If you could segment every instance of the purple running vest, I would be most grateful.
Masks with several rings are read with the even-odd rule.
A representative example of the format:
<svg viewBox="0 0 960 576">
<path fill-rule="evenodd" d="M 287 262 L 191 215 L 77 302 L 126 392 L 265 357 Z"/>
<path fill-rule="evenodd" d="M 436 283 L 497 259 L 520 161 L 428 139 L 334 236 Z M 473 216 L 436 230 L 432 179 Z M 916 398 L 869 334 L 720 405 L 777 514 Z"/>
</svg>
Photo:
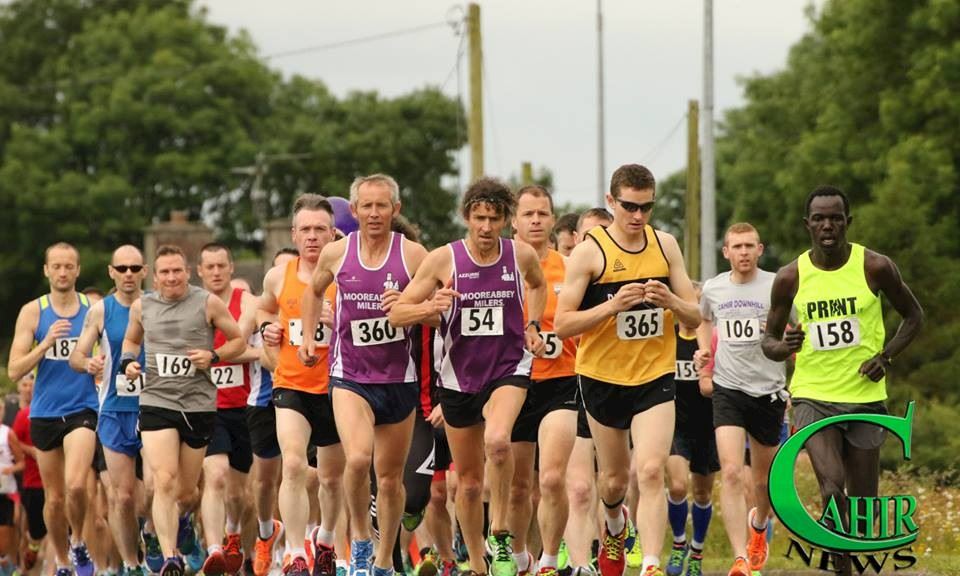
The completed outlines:
<svg viewBox="0 0 960 576">
<path fill-rule="evenodd" d="M 379 384 L 417 382 L 416 366 L 411 355 L 411 342 L 406 329 L 391 327 L 381 307 L 382 294 L 388 288 L 403 291 L 410 279 L 403 257 L 402 235 L 392 232 L 389 252 L 379 268 L 368 268 L 361 262 L 359 232 L 351 232 L 347 238 L 347 245 L 341 265 L 335 276 L 337 287 L 337 298 L 334 315 L 334 326 L 330 344 L 330 376 L 361 384 Z"/>
<path fill-rule="evenodd" d="M 533 356 L 525 349 L 523 303 L 523 280 L 517 266 L 514 242 L 508 239 L 500 239 L 500 258 L 490 265 L 479 265 L 471 258 L 463 239 L 449 244 L 453 257 L 453 288 L 462 295 L 441 318 L 441 335 L 443 342 L 443 355 L 441 361 L 439 385 L 445 388 L 471 394 L 481 392 L 494 382 L 512 376 L 529 377 Z"/>
</svg>

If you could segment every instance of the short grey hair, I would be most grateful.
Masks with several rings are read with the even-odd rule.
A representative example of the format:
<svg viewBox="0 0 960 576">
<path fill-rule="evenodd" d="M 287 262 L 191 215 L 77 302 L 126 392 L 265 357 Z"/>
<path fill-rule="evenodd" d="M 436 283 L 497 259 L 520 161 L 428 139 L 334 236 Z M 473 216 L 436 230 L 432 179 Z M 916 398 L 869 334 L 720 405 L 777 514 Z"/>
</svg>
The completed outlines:
<svg viewBox="0 0 960 576">
<path fill-rule="evenodd" d="M 355 206 L 358 201 L 358 196 L 359 188 L 364 184 L 373 183 L 378 184 L 382 184 L 388 187 L 391 193 L 391 200 L 394 205 L 400 203 L 400 195 L 399 186 L 394 178 L 388 175 L 379 173 L 363 176 L 355 178 L 350 187 L 349 202 Z"/>
</svg>

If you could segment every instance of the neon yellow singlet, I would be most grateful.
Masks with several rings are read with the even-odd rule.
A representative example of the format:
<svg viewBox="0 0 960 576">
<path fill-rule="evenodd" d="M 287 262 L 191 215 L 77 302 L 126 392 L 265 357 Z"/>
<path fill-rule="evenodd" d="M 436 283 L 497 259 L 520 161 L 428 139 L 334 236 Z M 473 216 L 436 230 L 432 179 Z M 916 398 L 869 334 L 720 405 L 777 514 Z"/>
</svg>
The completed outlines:
<svg viewBox="0 0 960 576">
<path fill-rule="evenodd" d="M 864 266 L 864 246 L 851 243 L 851 253 L 846 264 L 836 271 L 824 271 L 814 266 L 807 251 L 798 257 L 798 289 L 794 302 L 798 319 L 805 333 L 803 345 L 796 357 L 796 369 L 790 386 L 791 396 L 827 402 L 866 403 L 885 400 L 886 396 L 885 377 L 875 383 L 858 373 L 861 364 L 881 351 L 885 337 L 880 297 L 871 291 L 867 283 Z"/>
</svg>

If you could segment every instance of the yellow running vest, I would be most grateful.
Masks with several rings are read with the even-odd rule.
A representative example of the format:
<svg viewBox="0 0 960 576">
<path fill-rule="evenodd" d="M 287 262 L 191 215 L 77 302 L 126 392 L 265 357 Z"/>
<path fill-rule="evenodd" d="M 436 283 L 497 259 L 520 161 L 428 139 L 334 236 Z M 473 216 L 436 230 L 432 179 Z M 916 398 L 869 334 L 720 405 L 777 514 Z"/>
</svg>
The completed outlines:
<svg viewBox="0 0 960 576">
<path fill-rule="evenodd" d="M 805 333 L 805 338 L 801 349 L 796 356 L 796 369 L 790 385 L 791 395 L 796 398 L 806 398 L 825 402 L 866 403 L 885 400 L 886 396 L 885 377 L 876 383 L 858 373 L 861 364 L 881 351 L 885 340 L 885 333 L 880 297 L 871 291 L 867 283 L 864 266 L 864 246 L 852 244 L 848 262 L 838 270 L 828 271 L 817 269 L 810 260 L 809 251 L 798 257 L 799 286 L 794 301 L 797 317 Z"/>
<path fill-rule="evenodd" d="M 639 386 L 675 371 L 676 353 L 676 340 L 673 312 L 645 303 L 604 320 L 582 334 L 577 352 L 576 370 L 578 374 L 608 383 L 627 386 Z M 599 278 L 588 286 L 580 305 L 580 310 L 590 309 L 612 298 L 622 285 L 656 279 L 669 286 L 669 266 L 654 229 L 648 225 L 644 229 L 646 246 L 638 252 L 625 251 L 610 236 L 605 228 L 598 226 L 588 231 L 587 236 L 597 243 L 603 254 L 604 268 Z"/>
</svg>

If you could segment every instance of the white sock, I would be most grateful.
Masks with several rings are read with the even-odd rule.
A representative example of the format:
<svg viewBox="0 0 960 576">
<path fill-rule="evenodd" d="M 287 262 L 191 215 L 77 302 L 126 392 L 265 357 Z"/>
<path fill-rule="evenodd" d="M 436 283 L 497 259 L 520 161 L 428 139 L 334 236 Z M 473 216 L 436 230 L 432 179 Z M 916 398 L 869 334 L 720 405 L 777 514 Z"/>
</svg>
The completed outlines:
<svg viewBox="0 0 960 576">
<path fill-rule="evenodd" d="M 625 516 L 619 508 L 618 513 L 615 518 L 606 517 L 606 525 L 608 530 L 611 535 L 619 535 L 624 530 L 625 524 Z"/>
<path fill-rule="evenodd" d="M 301 546 L 296 547 L 290 547 L 288 550 L 291 560 L 299 556 L 301 558 L 306 559 L 306 555 L 305 548 Z"/>
<path fill-rule="evenodd" d="M 680 545 L 685 544 L 686 540 L 686 538 L 685 534 L 683 534 L 679 536 L 673 536 L 673 540 L 674 544 Z"/>
<path fill-rule="evenodd" d="M 334 543 L 335 537 L 335 533 L 331 530 L 329 530 L 322 525 L 318 531 L 316 539 L 316 543 L 326 545 L 324 546 L 332 547 Z"/>
<path fill-rule="evenodd" d="M 654 555 L 644 556 L 641 570 L 641 574 L 646 571 L 648 567 L 652 566 L 655 567 L 659 567 L 659 557 Z"/>
<path fill-rule="evenodd" d="M 260 539 L 264 540 L 268 539 L 273 535 L 274 531 L 274 524 L 272 518 L 266 521 L 258 520 L 258 527 Z"/>
<path fill-rule="evenodd" d="M 691 548 L 697 550 L 702 551 L 704 547 L 704 543 L 703 542 L 699 542 L 695 540 L 691 540 Z"/>
<path fill-rule="evenodd" d="M 228 516 L 226 520 L 225 526 L 227 534 L 237 534 L 241 531 L 241 527 L 240 523 L 232 519 Z"/>
<path fill-rule="evenodd" d="M 208 555 L 210 555 L 218 551 L 222 551 L 222 546 L 218 544 L 210 545 L 207 549 Z"/>
<path fill-rule="evenodd" d="M 317 524 L 315 523 L 308 523 L 306 526 L 305 534 L 308 539 L 310 538 L 314 530 L 317 526 Z"/>
<path fill-rule="evenodd" d="M 528 570 L 530 567 L 530 557 L 526 550 L 517 552 L 513 552 L 512 555 L 516 563 L 518 572 Z"/>
<path fill-rule="evenodd" d="M 751 515 L 751 520 L 750 522 L 752 527 L 757 531 L 762 531 L 766 530 L 767 525 L 768 521 L 765 517 L 762 523 L 758 525 L 757 520 L 757 514 L 755 513 Z"/>
<path fill-rule="evenodd" d="M 557 568 L 558 556 L 554 555 L 542 554 L 540 559 L 539 566 L 540 568 L 547 567 L 553 568 Z"/>
</svg>

